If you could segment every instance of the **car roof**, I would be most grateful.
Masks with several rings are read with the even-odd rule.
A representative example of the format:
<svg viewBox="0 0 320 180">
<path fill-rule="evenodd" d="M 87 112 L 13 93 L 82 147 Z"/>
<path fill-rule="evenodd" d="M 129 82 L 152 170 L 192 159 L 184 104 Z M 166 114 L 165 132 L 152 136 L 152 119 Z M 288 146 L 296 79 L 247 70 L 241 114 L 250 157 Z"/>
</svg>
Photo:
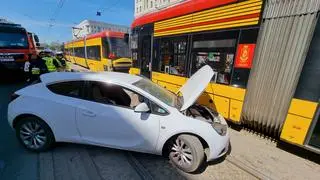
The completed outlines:
<svg viewBox="0 0 320 180">
<path fill-rule="evenodd" d="M 133 83 L 138 81 L 143 78 L 138 76 L 124 73 L 112 72 L 54 72 L 50 73 L 47 73 L 40 76 L 41 82 L 45 84 L 50 84 L 59 82 L 72 81 L 82 81 L 80 80 L 89 81 L 113 82 L 129 84 L 133 84 Z"/>
</svg>

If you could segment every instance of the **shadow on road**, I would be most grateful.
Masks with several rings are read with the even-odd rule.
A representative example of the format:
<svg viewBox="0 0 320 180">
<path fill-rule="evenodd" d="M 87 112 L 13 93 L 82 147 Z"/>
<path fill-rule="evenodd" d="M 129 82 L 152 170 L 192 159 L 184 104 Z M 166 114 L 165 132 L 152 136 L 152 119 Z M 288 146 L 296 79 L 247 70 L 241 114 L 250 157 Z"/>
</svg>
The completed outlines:
<svg viewBox="0 0 320 180">
<path fill-rule="evenodd" d="M 192 174 L 185 173 L 175 167 L 168 158 L 160 156 L 149 154 L 119 150 L 108 148 L 95 146 L 75 144 L 65 143 L 58 143 L 55 148 L 48 152 L 50 157 L 46 159 L 52 159 L 53 164 L 50 168 L 59 167 L 65 167 L 63 168 L 53 170 L 55 178 L 57 174 L 66 178 L 74 178 L 75 175 L 69 172 L 76 172 L 78 176 L 89 177 L 87 172 L 91 172 L 91 176 L 96 177 L 99 179 L 150 179 L 148 177 L 152 177 L 152 179 L 173 179 L 177 180 L 182 179 L 189 179 L 194 175 L 200 174 L 204 172 L 208 166 L 216 165 L 224 161 L 224 157 L 218 159 L 205 165 L 198 171 Z M 135 159 L 139 165 L 131 163 L 130 156 Z M 40 175 L 41 173 L 41 166 L 40 168 Z"/>
<path fill-rule="evenodd" d="M 152 179 L 188 179 L 188 174 L 182 172 L 172 165 L 168 158 L 163 158 L 165 157 L 149 154 L 125 151 L 102 147 L 67 143 L 58 143 L 55 148 L 47 152 L 50 157 L 45 159 L 52 159 L 52 165 L 49 165 L 53 171 L 54 178 L 58 175 L 65 178 L 75 178 L 74 171 L 79 176 L 84 177 L 84 179 L 91 176 L 100 178 L 97 179 L 150 179 L 148 177 L 152 177 Z M 133 164 L 129 158 L 128 153 L 136 160 L 137 160 L 139 168 L 137 168 L 137 163 Z M 65 168 L 54 169 L 54 168 L 63 166 Z M 88 171 L 93 173 L 89 176 Z M 40 168 L 40 175 L 41 173 L 41 166 Z"/>
<path fill-rule="evenodd" d="M 287 143 L 280 141 L 277 143 L 277 147 L 285 151 L 298 156 L 302 158 L 307 159 L 318 164 L 320 164 L 320 158 L 319 154 L 312 152 L 306 149 L 304 149 L 300 147 Z"/>
</svg>

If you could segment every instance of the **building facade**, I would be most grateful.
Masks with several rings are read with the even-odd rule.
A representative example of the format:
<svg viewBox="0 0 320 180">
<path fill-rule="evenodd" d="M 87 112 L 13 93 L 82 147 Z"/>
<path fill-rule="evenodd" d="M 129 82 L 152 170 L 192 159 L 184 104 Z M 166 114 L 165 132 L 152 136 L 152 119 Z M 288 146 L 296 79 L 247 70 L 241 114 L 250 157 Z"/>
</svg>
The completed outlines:
<svg viewBox="0 0 320 180">
<path fill-rule="evenodd" d="M 136 17 L 152 12 L 165 8 L 175 5 L 186 0 L 134 0 L 135 2 L 135 17 Z"/>
<path fill-rule="evenodd" d="M 89 20 L 84 20 L 79 24 L 72 28 L 72 35 L 73 39 L 75 39 L 83 37 L 90 34 L 97 33 L 103 31 L 109 30 L 110 31 L 115 31 L 119 32 L 128 33 L 130 32 L 130 28 L 126 26 L 113 24 L 102 22 L 95 21 Z"/>
</svg>

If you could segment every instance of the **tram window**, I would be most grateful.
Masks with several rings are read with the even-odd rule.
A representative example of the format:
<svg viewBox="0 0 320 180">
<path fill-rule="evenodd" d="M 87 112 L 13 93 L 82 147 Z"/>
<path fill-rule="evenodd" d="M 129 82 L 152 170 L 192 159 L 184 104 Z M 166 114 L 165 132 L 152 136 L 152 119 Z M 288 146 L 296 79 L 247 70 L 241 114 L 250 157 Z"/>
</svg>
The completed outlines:
<svg viewBox="0 0 320 180">
<path fill-rule="evenodd" d="M 87 49 L 87 57 L 88 59 L 97 60 L 101 60 L 100 46 L 89 46 L 85 49 Z"/>
<path fill-rule="evenodd" d="M 193 43 L 193 48 L 214 48 L 231 47 L 235 47 L 235 43 L 236 43 L 235 39 L 225 39 L 223 40 L 211 40 L 195 41 Z"/>
<path fill-rule="evenodd" d="M 155 61 L 153 65 L 153 70 L 180 76 L 185 76 L 187 75 L 186 68 L 186 61 L 187 39 L 185 38 L 167 38 L 169 39 L 165 39 L 157 40 L 156 39 L 157 44 L 159 41 L 159 47 L 160 51 L 159 52 L 159 56 L 155 54 Z M 157 51 L 158 45 L 154 47 L 155 49 L 155 53 L 157 53 Z"/>
<path fill-rule="evenodd" d="M 236 39 L 227 39 L 223 40 L 202 40 L 193 42 L 193 47 L 191 55 L 192 59 L 192 63 L 191 72 L 193 74 L 199 69 L 205 65 L 209 65 L 216 73 L 216 77 L 215 75 L 211 81 L 223 84 L 230 84 L 232 67 L 235 56 L 235 49 Z"/>
<path fill-rule="evenodd" d="M 109 52 L 110 52 L 109 48 L 109 44 L 107 40 L 106 41 L 104 37 L 102 40 L 102 53 L 104 58 L 108 58 Z"/>
<path fill-rule="evenodd" d="M 315 30 L 315 34 L 314 35 L 310 46 L 309 51 L 307 54 L 306 60 L 303 67 L 299 80 L 297 88 L 294 97 L 300 99 L 316 102 L 318 102 L 320 98 L 320 83 L 319 79 L 320 75 L 320 62 L 319 58 L 320 54 L 320 19 L 319 19 Z"/>
<path fill-rule="evenodd" d="M 122 38 L 103 38 L 102 42 L 103 46 L 103 54 L 104 58 L 117 58 L 126 57 L 130 57 L 129 46 L 127 42 Z"/>
<path fill-rule="evenodd" d="M 247 84 L 249 77 L 250 73 L 250 69 L 240 68 L 235 68 L 233 72 L 232 80 L 231 85 L 237 87 L 244 88 L 248 85 Z"/>
<path fill-rule="evenodd" d="M 74 55 L 77 57 L 84 58 L 85 54 L 84 51 L 84 47 L 76 47 L 78 48 L 74 48 Z"/>
</svg>

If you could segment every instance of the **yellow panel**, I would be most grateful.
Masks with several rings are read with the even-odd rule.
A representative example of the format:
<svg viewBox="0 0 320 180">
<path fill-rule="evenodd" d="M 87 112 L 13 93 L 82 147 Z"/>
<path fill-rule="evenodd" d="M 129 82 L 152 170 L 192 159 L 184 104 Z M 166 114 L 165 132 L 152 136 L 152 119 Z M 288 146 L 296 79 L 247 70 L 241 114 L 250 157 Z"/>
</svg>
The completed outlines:
<svg viewBox="0 0 320 180">
<path fill-rule="evenodd" d="M 290 114 L 288 114 L 284 125 L 281 134 L 281 139 L 295 144 L 303 145 L 304 141 L 308 131 L 310 125 L 312 121 L 312 119 L 306 118 L 303 117 Z"/>
<path fill-rule="evenodd" d="M 84 41 L 79 41 L 77 42 L 73 42 L 71 45 L 71 47 L 83 47 L 84 45 Z"/>
<path fill-rule="evenodd" d="M 207 93 L 203 93 L 198 99 L 197 102 L 202 105 L 206 106 L 213 109 L 214 108 L 213 103 L 213 98 L 214 98 L 212 94 Z"/>
<path fill-rule="evenodd" d="M 213 108 L 217 110 L 223 117 L 228 118 L 229 118 L 229 101 L 231 101 L 227 98 L 226 98 L 219 96 L 214 95 L 213 98 Z"/>
<path fill-rule="evenodd" d="M 193 21 L 187 22 L 187 21 L 182 19 L 182 21 L 180 22 L 173 21 L 173 22 L 169 24 L 165 24 L 160 26 L 159 25 L 155 25 L 155 30 L 165 29 L 166 28 L 170 28 L 183 25 L 191 25 L 191 24 L 203 22 L 216 20 L 235 17 L 241 16 L 258 13 L 261 12 L 261 6 L 256 6 L 254 7 L 250 7 L 250 8 L 235 10 L 237 11 L 231 10 L 232 9 L 226 11 L 226 13 L 218 13 L 220 12 L 213 14 L 207 14 L 200 16 L 194 16 L 192 20 Z"/>
<path fill-rule="evenodd" d="M 243 102 L 241 101 L 239 101 L 231 99 L 230 104 L 230 116 L 229 118 L 234 121 L 238 123 L 240 123 L 240 121 L 242 109 Z"/>
<path fill-rule="evenodd" d="M 224 23 L 214 24 L 202 26 L 195 27 L 182 29 L 175 30 L 162 32 L 158 33 L 155 33 L 154 36 L 160 36 L 177 34 L 184 33 L 192 32 L 196 32 L 208 30 L 212 30 L 229 28 L 245 26 L 253 25 L 257 25 L 259 21 L 258 22 L 259 18 L 252 18 L 248 19 L 235 21 L 232 21 Z"/>
<path fill-rule="evenodd" d="M 251 5 L 253 4 L 255 5 L 260 4 L 263 2 L 260 0 L 255 0 L 253 1 L 247 1 L 230 5 L 224 6 L 218 8 L 214 8 L 209 10 L 199 12 L 174 18 L 167 20 L 161 21 L 154 24 L 157 25 L 162 25 L 167 24 L 173 22 L 185 21 L 192 20 L 193 17 L 201 17 L 201 15 L 207 15 L 213 13 L 215 13 L 220 14 L 224 12 L 233 11 L 242 8 L 246 8 Z"/>
<path fill-rule="evenodd" d="M 92 46 L 97 45 L 101 45 L 101 38 L 93 38 L 95 39 L 90 39 L 86 40 L 86 46 Z"/>
<path fill-rule="evenodd" d="M 152 72 L 152 79 L 160 80 L 161 81 L 173 83 L 177 85 L 183 85 L 186 81 L 187 78 L 173 75 L 165 74 L 164 73 Z"/>
<path fill-rule="evenodd" d="M 294 114 L 308 118 L 310 118 L 312 119 L 316 110 L 318 103 L 297 99 L 292 99 L 291 104 L 289 109 L 289 113 Z"/>
<path fill-rule="evenodd" d="M 94 60 L 87 59 L 87 63 L 89 67 L 90 70 L 94 72 L 104 71 L 104 70 L 103 66 L 102 61 Z"/>
<path fill-rule="evenodd" d="M 233 86 L 221 85 L 222 84 L 211 83 L 213 91 L 214 94 L 222 96 L 227 97 L 238 100 L 243 101 L 245 96 L 245 92 L 246 90 L 241 88 L 231 87 Z"/>
<path fill-rule="evenodd" d="M 128 58 L 119 58 L 117 59 L 112 61 L 114 69 L 115 68 L 119 68 L 119 67 L 123 68 L 127 68 L 129 69 L 132 65 L 132 60 Z"/>
<path fill-rule="evenodd" d="M 84 58 L 74 57 L 74 60 L 76 64 L 81 65 L 79 66 L 87 67 L 87 66 L 86 62 Z"/>
<path fill-rule="evenodd" d="M 130 68 L 129 73 L 129 74 L 138 75 L 140 74 L 140 69 L 136 68 Z"/>
</svg>

